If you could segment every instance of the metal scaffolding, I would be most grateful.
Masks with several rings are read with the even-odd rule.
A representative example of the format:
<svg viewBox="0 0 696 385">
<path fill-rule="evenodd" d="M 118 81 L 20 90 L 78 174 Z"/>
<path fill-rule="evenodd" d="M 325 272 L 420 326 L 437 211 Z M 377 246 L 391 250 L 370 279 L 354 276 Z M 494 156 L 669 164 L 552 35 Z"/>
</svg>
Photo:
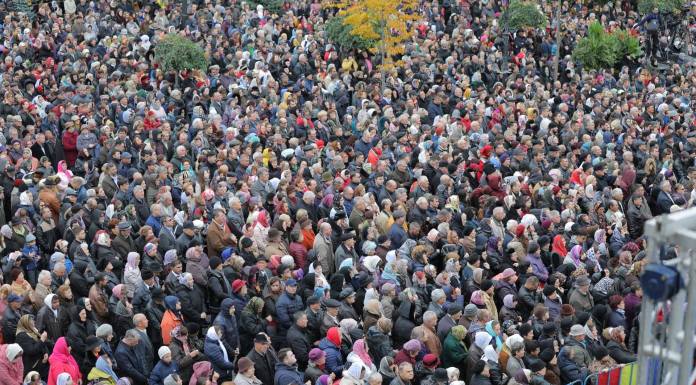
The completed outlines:
<svg viewBox="0 0 696 385">
<path fill-rule="evenodd" d="M 642 302 L 640 317 L 639 370 L 638 385 L 692 385 L 696 379 L 693 362 L 694 354 L 694 340 L 696 336 L 696 264 L 693 260 L 696 249 L 696 208 L 654 218 L 645 224 L 645 236 L 648 242 L 646 257 L 649 263 L 675 266 L 684 282 L 683 286 L 673 297 L 664 301 L 653 301 L 644 294 Z M 664 246 L 673 246 L 677 248 L 677 258 L 663 261 L 660 257 Z M 659 311 L 663 314 L 666 325 L 659 325 L 656 321 Z"/>
</svg>

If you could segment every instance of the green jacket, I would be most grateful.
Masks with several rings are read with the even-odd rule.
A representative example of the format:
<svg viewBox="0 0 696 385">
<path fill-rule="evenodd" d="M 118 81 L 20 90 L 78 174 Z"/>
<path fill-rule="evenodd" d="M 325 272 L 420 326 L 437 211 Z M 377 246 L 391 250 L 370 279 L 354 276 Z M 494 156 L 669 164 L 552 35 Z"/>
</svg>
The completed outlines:
<svg viewBox="0 0 696 385">
<path fill-rule="evenodd" d="M 450 332 L 445 339 L 443 346 L 442 361 L 443 367 L 460 366 L 467 358 L 468 354 L 468 350 L 462 341 L 457 340 Z"/>
</svg>

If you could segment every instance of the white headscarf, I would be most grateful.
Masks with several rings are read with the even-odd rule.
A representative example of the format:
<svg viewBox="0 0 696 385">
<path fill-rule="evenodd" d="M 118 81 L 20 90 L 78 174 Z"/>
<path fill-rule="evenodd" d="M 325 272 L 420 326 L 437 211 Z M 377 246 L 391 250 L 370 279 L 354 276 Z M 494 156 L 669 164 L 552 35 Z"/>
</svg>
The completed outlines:
<svg viewBox="0 0 696 385">
<path fill-rule="evenodd" d="M 495 348 L 491 345 L 489 345 L 484 348 L 484 355 L 486 360 L 498 363 L 498 354 Z"/>
<path fill-rule="evenodd" d="M 212 340 L 217 342 L 219 346 L 223 353 L 224 359 L 227 362 L 229 362 L 228 354 L 226 349 L 224 345 L 221 340 L 220 340 L 214 327 L 210 327 L 206 333 L 206 337 L 211 339 Z"/>
<path fill-rule="evenodd" d="M 44 303 L 53 313 L 56 318 L 58 314 L 57 315 L 58 311 L 57 310 L 52 308 L 52 302 L 53 298 L 57 295 L 53 294 L 48 294 L 44 299 Z"/>
<path fill-rule="evenodd" d="M 492 337 L 489 333 L 481 331 L 482 332 L 477 332 L 475 336 L 475 345 L 482 349 L 484 349 L 490 342 L 492 338 Z"/>
<path fill-rule="evenodd" d="M 56 381 L 56 385 L 66 385 L 70 379 L 71 380 L 72 380 L 70 374 L 64 372 L 64 373 L 59 374 Z"/>
</svg>

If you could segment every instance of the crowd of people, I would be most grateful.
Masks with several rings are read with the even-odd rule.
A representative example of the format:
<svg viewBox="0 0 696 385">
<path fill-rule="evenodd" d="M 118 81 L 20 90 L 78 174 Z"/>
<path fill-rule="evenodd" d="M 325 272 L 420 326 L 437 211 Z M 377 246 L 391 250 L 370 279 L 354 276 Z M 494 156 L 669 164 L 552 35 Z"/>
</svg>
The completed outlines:
<svg viewBox="0 0 696 385">
<path fill-rule="evenodd" d="M 553 22 L 546 28 L 506 32 L 498 22 L 505 0 L 421 0 L 422 20 L 412 25 L 398 66 L 383 71 L 378 53 L 343 48 L 327 38 L 326 25 L 335 10 L 315 0 L 286 1 L 277 9 L 239 0 L 138 1 L 72 0 L 46 2 L 0 1 L 0 255 L 2 259 L 0 385 L 464 385 L 563 385 L 636 360 L 642 291 L 638 280 L 646 261 L 643 223 L 654 216 L 692 207 L 695 195 L 696 116 L 692 112 L 696 67 L 674 63 L 660 72 L 631 65 L 619 69 L 585 70 L 570 55 L 591 22 L 599 21 L 608 29 L 632 27 L 641 20 L 634 1 L 564 1 L 560 7 L 559 40 Z M 205 49 L 208 69 L 164 72 L 155 60 L 154 49 L 166 34 L 182 34 Z M 556 1 L 539 6 L 553 20 Z M 680 251 L 667 246 L 661 256 L 672 259 Z M 554 81 L 555 54 L 559 54 L 558 80 Z"/>
</svg>

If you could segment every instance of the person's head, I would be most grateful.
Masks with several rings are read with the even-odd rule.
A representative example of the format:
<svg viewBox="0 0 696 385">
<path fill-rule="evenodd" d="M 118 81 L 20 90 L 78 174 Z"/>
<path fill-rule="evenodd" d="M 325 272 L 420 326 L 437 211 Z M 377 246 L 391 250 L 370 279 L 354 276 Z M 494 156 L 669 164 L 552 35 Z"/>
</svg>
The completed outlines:
<svg viewBox="0 0 696 385">
<path fill-rule="evenodd" d="M 536 290 L 539 286 L 539 278 L 533 275 L 528 277 L 525 283 L 525 287 L 530 290 Z"/>
<path fill-rule="evenodd" d="M 619 309 L 623 310 L 625 307 L 624 300 L 622 296 L 617 294 L 613 295 L 609 298 L 609 305 L 611 309 L 615 311 Z"/>
<path fill-rule="evenodd" d="M 524 357 L 525 351 L 525 347 L 524 342 L 520 341 L 514 341 L 510 344 L 510 348 L 511 356 L 515 357 L 520 358 Z"/>
<path fill-rule="evenodd" d="M 139 343 L 139 339 L 140 339 L 138 330 L 136 329 L 131 329 L 127 330 L 123 339 L 123 342 L 127 345 L 131 347 L 133 347 Z"/>
<path fill-rule="evenodd" d="M 271 342 L 269 337 L 267 334 L 263 333 L 259 333 L 255 336 L 254 341 L 254 348 L 257 352 L 261 354 L 265 354 L 268 350 L 270 346 Z"/>
<path fill-rule="evenodd" d="M 173 373 L 168 375 L 168 376 L 164 378 L 163 383 L 165 385 L 182 385 L 183 381 L 180 376 L 176 373 Z"/>
<path fill-rule="evenodd" d="M 303 311 L 296 311 L 293 316 L 295 324 L 302 329 L 306 328 L 308 323 L 308 319 L 307 314 Z"/>
<path fill-rule="evenodd" d="M 253 361 L 246 357 L 241 357 L 238 361 L 237 363 L 238 367 L 238 372 L 246 377 L 250 377 L 248 378 L 254 377 L 255 371 L 255 366 Z"/>
<path fill-rule="evenodd" d="M 282 348 L 278 353 L 278 360 L 284 364 L 288 366 L 294 366 L 297 362 L 297 360 L 293 352 L 290 348 Z"/>
<path fill-rule="evenodd" d="M 410 382 L 414 377 L 414 372 L 413 365 L 409 362 L 402 362 L 398 367 L 398 373 L 397 373 L 400 379 L 401 379 L 405 382 Z"/>
<path fill-rule="evenodd" d="M 585 338 L 586 334 L 585 329 L 582 325 L 578 324 L 576 324 L 571 327 L 569 334 L 570 337 L 578 341 L 582 342 Z"/>
<path fill-rule="evenodd" d="M 368 376 L 367 380 L 367 384 L 370 385 L 381 385 L 383 380 L 382 375 L 378 372 L 373 372 Z"/>
<path fill-rule="evenodd" d="M 423 325 L 427 327 L 432 329 L 435 328 L 438 322 L 437 314 L 435 312 L 431 311 L 426 311 L 423 315 Z"/>
<path fill-rule="evenodd" d="M 133 316 L 133 325 L 137 328 L 142 330 L 147 329 L 148 325 L 148 321 L 147 317 L 143 314 L 142 313 L 138 313 Z"/>
<path fill-rule="evenodd" d="M 69 374 L 65 372 L 60 374 L 59 374 L 56 380 L 56 385 L 73 385 L 73 380 L 70 374 Z"/>
<path fill-rule="evenodd" d="M 158 350 L 158 355 L 160 359 L 161 360 L 165 363 L 167 364 L 171 363 L 172 359 L 172 355 L 171 351 L 168 346 L 161 346 Z"/>
<path fill-rule="evenodd" d="M 611 340 L 612 340 L 620 344 L 624 342 L 626 336 L 625 334 L 625 330 L 622 326 L 618 326 L 618 327 L 611 328 L 611 329 L 609 333 Z"/>
<path fill-rule="evenodd" d="M 309 351 L 308 355 L 309 361 L 313 363 L 317 366 L 320 367 L 324 365 L 326 359 L 326 355 L 324 351 L 318 348 L 314 348 Z"/>
</svg>

